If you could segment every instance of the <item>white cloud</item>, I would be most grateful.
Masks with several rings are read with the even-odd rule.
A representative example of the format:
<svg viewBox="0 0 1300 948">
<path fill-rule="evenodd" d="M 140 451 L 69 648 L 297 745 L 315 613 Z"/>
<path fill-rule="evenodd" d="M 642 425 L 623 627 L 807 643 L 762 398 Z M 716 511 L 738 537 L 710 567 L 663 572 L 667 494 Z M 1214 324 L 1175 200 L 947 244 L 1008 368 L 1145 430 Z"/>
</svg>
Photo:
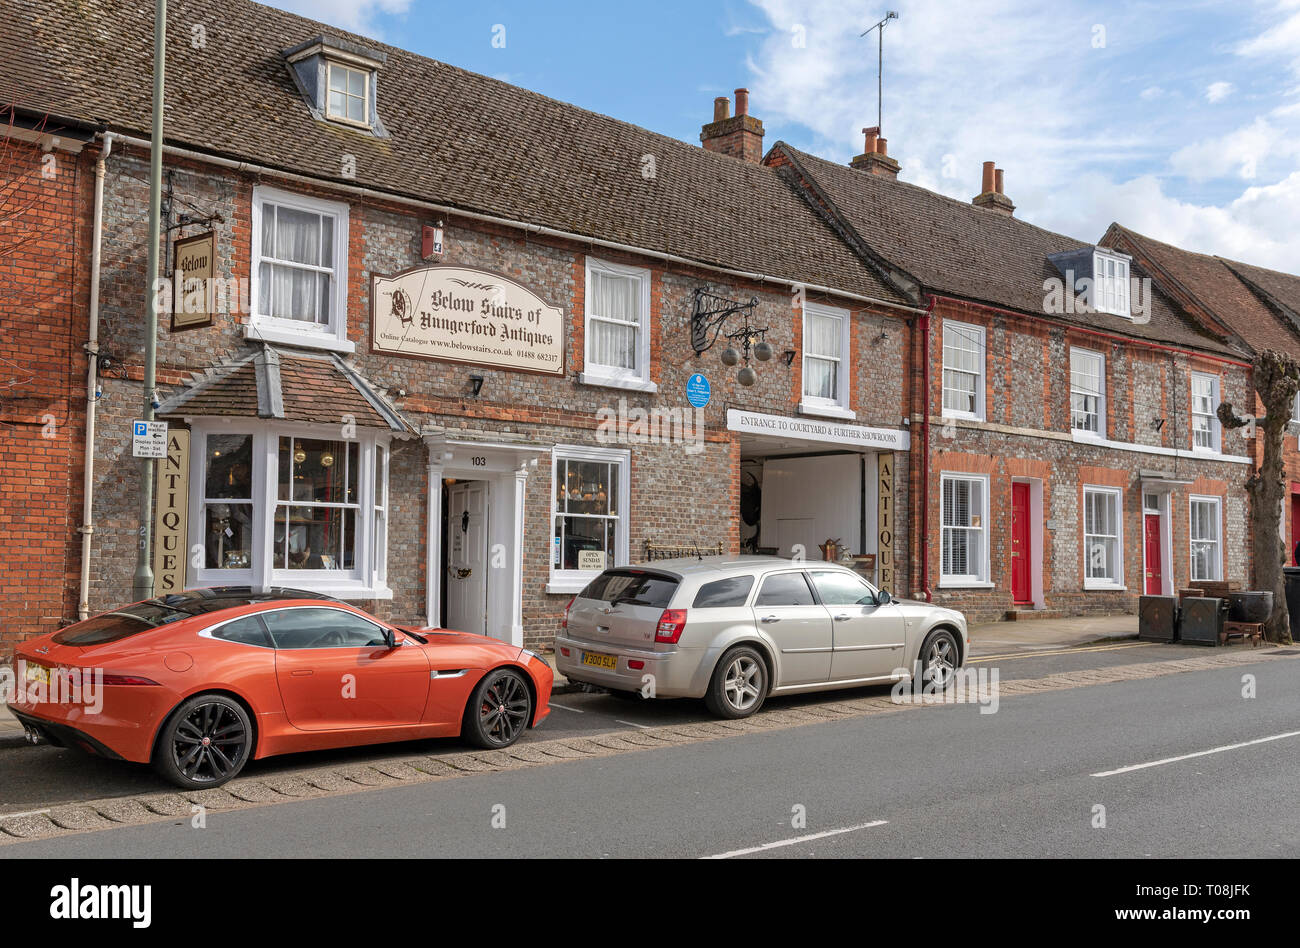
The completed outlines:
<svg viewBox="0 0 1300 948">
<path fill-rule="evenodd" d="M 1227 98 L 1232 92 L 1234 88 L 1232 83 L 1223 81 L 1217 81 L 1208 86 L 1205 93 L 1207 101 L 1213 104 L 1220 102 Z"/>
<path fill-rule="evenodd" d="M 973 0 L 958 7 L 942 0 L 911 0 L 886 30 L 884 133 L 905 180 L 968 201 L 979 190 L 981 161 L 994 160 L 1006 170 L 1006 189 L 1022 219 L 1086 240 L 1098 239 L 1112 220 L 1171 243 L 1300 273 L 1300 150 L 1300 111 L 1287 96 L 1287 85 L 1300 89 L 1281 65 L 1284 56 L 1300 57 L 1300 0 L 1285 0 L 1256 8 L 1255 38 L 1231 47 L 1170 29 L 1167 10 L 1159 4 L 1114 3 L 1098 11 L 1095 0 L 1064 0 L 1050 6 L 1031 0 Z M 876 42 L 858 35 L 881 15 L 864 0 L 751 0 L 773 23 L 773 35 L 757 46 L 751 61 L 753 101 L 769 126 L 780 122 L 790 143 L 839 162 L 861 151 L 861 128 L 876 122 Z M 1217 75 L 1203 98 L 1181 96 L 1157 83 L 1178 75 L 1193 47 Z M 1206 135 L 1222 118 L 1209 105 L 1231 95 L 1237 127 Z M 807 26 L 807 49 L 792 48 L 785 36 L 794 22 Z M 1092 48 L 1094 23 L 1106 25 L 1107 47 Z"/>
<path fill-rule="evenodd" d="M 408 13 L 412 0 L 258 0 L 272 6 L 348 30 L 370 36 L 377 36 L 381 32 L 375 23 L 376 16 L 381 14 L 398 15 Z"/>
</svg>

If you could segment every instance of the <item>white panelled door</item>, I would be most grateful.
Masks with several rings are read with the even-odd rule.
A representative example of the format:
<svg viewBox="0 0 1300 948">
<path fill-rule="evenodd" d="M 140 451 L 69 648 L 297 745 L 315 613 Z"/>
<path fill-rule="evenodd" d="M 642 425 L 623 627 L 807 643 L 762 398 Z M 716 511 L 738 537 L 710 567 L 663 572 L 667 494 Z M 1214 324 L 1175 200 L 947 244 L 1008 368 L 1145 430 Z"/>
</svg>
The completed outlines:
<svg viewBox="0 0 1300 948">
<path fill-rule="evenodd" d="M 452 630 L 487 635 L 487 485 L 482 482 L 462 482 L 450 486 L 448 490 L 448 533 L 446 549 L 447 575 L 447 626 Z"/>
</svg>

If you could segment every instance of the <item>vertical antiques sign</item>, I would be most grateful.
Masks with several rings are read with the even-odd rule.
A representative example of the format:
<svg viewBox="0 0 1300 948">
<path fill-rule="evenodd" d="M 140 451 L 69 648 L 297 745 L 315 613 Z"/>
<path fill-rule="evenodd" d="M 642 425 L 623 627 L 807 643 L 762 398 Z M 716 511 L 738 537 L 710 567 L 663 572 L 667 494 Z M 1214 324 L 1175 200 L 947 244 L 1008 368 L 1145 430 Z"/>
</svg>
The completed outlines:
<svg viewBox="0 0 1300 948">
<path fill-rule="evenodd" d="M 215 299 L 210 289 L 214 286 L 216 240 L 214 232 L 209 231 L 202 234 L 179 239 L 174 244 L 174 268 L 172 278 L 173 299 L 178 302 L 172 306 L 172 331 L 204 327 L 212 325 Z"/>
<path fill-rule="evenodd" d="M 187 531 L 190 434 L 188 430 L 172 428 L 167 433 L 166 456 L 159 460 L 155 505 L 153 567 L 156 596 L 182 592 L 185 587 L 187 559 Z"/>
<path fill-rule="evenodd" d="M 474 364 L 513 370 L 562 375 L 564 371 L 564 311 L 512 279 L 491 271 L 457 266 L 425 266 L 389 277 L 374 275 L 372 286 L 371 352 Z"/>
<path fill-rule="evenodd" d="M 894 452 L 883 452 L 878 455 L 878 586 L 895 595 L 894 526 L 895 522 L 894 499 Z"/>
</svg>

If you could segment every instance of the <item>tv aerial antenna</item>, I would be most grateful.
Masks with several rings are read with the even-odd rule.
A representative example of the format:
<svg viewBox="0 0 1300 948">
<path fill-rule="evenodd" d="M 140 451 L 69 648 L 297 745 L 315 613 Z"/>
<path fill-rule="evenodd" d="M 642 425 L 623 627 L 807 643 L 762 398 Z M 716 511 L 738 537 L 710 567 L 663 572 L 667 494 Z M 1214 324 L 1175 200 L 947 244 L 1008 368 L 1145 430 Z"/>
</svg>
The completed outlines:
<svg viewBox="0 0 1300 948">
<path fill-rule="evenodd" d="M 883 80 L 883 30 L 890 20 L 898 19 L 898 13 L 890 10 L 883 19 L 859 35 L 864 37 L 874 30 L 878 32 L 878 117 L 877 128 L 883 132 L 882 116 Z"/>
</svg>

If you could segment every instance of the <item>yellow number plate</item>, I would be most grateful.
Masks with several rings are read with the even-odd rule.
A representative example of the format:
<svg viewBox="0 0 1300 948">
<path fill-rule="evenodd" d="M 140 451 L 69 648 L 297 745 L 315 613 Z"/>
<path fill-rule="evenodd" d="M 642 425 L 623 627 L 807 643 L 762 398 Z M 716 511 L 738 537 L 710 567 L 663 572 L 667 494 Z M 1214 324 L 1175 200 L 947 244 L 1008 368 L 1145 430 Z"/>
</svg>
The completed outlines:
<svg viewBox="0 0 1300 948">
<path fill-rule="evenodd" d="M 600 668 L 613 669 L 617 669 L 617 657 L 600 653 L 588 652 L 583 652 L 583 664 Z"/>
<path fill-rule="evenodd" d="M 26 680 L 40 683 L 48 686 L 50 682 L 50 669 L 43 666 L 28 663 L 26 666 L 25 676 Z"/>
</svg>

